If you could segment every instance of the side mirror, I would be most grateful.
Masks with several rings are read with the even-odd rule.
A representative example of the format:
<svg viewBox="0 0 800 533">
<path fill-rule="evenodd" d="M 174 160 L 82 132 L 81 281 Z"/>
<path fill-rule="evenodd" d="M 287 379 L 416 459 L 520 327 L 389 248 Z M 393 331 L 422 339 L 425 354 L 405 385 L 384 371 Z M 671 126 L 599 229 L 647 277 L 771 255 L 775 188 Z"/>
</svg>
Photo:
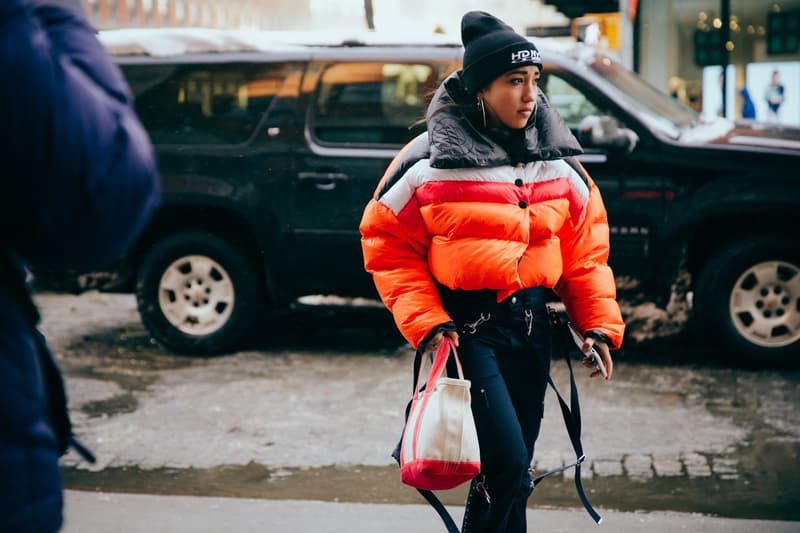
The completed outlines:
<svg viewBox="0 0 800 533">
<path fill-rule="evenodd" d="M 630 129 L 619 127 L 619 124 L 615 118 L 607 115 L 590 115 L 583 118 L 578 126 L 578 140 L 585 147 L 598 148 L 629 153 L 633 151 L 638 141 L 638 135 Z"/>
</svg>

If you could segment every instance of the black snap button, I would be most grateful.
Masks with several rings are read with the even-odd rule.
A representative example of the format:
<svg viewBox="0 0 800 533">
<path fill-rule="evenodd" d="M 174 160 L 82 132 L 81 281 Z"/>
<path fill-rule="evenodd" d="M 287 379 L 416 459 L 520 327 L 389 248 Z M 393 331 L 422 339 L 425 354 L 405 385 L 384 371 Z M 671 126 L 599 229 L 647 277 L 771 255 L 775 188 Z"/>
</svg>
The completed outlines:
<svg viewBox="0 0 800 533">
<path fill-rule="evenodd" d="M 523 184 L 523 180 L 518 178 L 518 179 L 515 180 L 515 185 L 519 187 L 521 187 Z"/>
<path fill-rule="evenodd" d="M 518 204 L 520 208 L 526 208 L 528 204 L 527 203 L 527 202 L 523 200 L 521 202 L 520 200 L 519 204 Z"/>
</svg>

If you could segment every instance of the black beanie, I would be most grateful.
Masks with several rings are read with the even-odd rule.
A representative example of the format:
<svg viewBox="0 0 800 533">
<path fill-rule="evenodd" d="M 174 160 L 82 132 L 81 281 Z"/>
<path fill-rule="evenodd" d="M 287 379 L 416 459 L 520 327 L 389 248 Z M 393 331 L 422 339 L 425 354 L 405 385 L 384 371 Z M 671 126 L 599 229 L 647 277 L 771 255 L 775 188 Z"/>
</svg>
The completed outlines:
<svg viewBox="0 0 800 533">
<path fill-rule="evenodd" d="M 462 80 L 467 91 L 473 95 L 490 84 L 495 78 L 514 67 L 535 65 L 542 69 L 542 62 L 537 48 L 526 38 L 518 34 L 509 26 L 490 14 L 479 11 L 470 11 L 463 16 L 461 26 L 461 35 L 464 48 Z"/>
</svg>

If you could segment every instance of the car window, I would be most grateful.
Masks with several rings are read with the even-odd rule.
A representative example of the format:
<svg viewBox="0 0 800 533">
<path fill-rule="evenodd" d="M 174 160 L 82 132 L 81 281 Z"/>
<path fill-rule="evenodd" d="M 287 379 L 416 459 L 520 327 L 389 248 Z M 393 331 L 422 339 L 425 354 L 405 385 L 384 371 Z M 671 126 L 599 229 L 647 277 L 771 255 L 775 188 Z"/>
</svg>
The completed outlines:
<svg viewBox="0 0 800 533">
<path fill-rule="evenodd" d="M 566 80 L 553 73 L 548 73 L 545 80 L 539 85 L 545 93 L 552 107 L 556 109 L 573 132 L 578 129 L 578 125 L 583 118 L 589 115 L 596 115 L 601 114 L 595 105 L 587 99 L 587 97 Z"/>
<path fill-rule="evenodd" d="M 653 128 L 674 139 L 678 139 L 682 132 L 696 125 L 699 121 L 699 116 L 692 109 L 666 94 L 650 85 L 626 68 L 607 58 L 603 57 L 592 62 L 590 66 L 592 71 L 597 74 L 596 83 L 608 93 L 614 95 L 617 99 L 626 101 L 636 111 L 638 118 Z"/>
<path fill-rule="evenodd" d="M 403 145 L 425 126 L 417 124 L 425 117 L 426 94 L 434 88 L 437 81 L 434 67 L 424 64 L 411 64 L 365 62 L 361 63 L 343 63 L 332 65 L 323 72 L 314 99 L 312 122 L 312 132 L 317 141 L 324 144 L 361 145 Z"/>
<path fill-rule="evenodd" d="M 172 65 L 125 65 L 121 67 L 136 98 L 136 109 L 154 144 L 235 144 L 244 142 L 251 137 L 277 94 L 285 92 L 286 86 L 298 83 L 300 66 L 282 63 L 278 64 Z"/>
</svg>

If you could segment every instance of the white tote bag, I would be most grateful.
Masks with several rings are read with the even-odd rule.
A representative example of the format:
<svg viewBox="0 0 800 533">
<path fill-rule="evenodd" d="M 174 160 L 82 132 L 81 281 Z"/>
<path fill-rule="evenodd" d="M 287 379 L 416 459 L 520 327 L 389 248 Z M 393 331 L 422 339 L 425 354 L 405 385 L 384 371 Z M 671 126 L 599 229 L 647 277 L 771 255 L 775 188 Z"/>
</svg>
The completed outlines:
<svg viewBox="0 0 800 533">
<path fill-rule="evenodd" d="M 401 481 L 417 489 L 430 490 L 444 490 L 452 488 L 470 480 L 480 472 L 480 453 L 477 434 L 471 409 L 470 380 L 464 379 L 461 364 L 451 339 L 445 336 L 435 355 L 425 387 L 421 385 L 422 369 L 421 365 L 411 406 L 403 434 L 400 451 Z M 455 359 L 459 378 L 446 377 L 446 363 L 451 353 Z"/>
</svg>

